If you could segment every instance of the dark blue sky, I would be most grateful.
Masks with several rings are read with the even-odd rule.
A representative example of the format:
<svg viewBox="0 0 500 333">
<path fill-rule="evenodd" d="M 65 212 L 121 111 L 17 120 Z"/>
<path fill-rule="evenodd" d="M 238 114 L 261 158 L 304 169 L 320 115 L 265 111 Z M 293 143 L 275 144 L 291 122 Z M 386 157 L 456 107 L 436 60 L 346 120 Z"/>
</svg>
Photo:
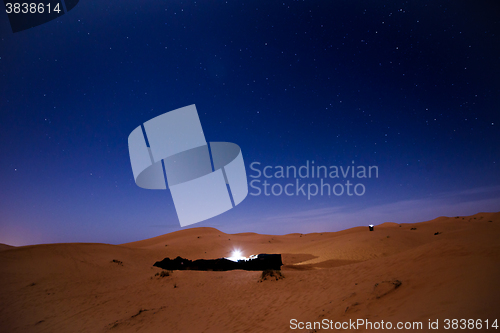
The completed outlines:
<svg viewBox="0 0 500 333">
<path fill-rule="evenodd" d="M 6 14 L 0 15 L 0 242 L 15 245 L 74 241 L 118 243 L 150 237 L 180 229 L 169 191 L 144 190 L 135 185 L 128 155 L 127 137 L 134 128 L 153 117 L 190 104 L 196 105 L 207 141 L 230 141 L 240 145 L 249 176 L 253 174 L 249 164 L 256 161 L 264 165 L 304 165 L 308 160 L 325 166 L 377 165 L 380 177 L 361 180 L 367 190 L 363 196 L 317 196 L 309 200 L 303 196 L 248 196 L 239 206 L 223 214 L 192 226 L 212 226 L 226 232 L 288 233 L 338 230 L 354 226 L 387 221 L 414 222 L 445 215 L 461 215 L 500 210 L 500 113 L 500 10 L 495 1 L 252 1 L 94 2 L 83 0 L 60 19 L 15 34 L 11 32 Z M 270 179 L 270 183 L 294 181 Z M 346 181 L 329 179 L 330 184 Z"/>
</svg>

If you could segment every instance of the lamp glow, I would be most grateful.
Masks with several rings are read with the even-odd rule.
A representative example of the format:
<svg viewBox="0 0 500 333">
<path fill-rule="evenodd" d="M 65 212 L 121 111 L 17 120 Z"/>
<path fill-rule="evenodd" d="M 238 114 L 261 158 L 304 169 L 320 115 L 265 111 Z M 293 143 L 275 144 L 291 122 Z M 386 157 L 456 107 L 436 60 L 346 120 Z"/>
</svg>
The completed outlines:
<svg viewBox="0 0 500 333">
<path fill-rule="evenodd" d="M 244 257 L 242 254 L 241 250 L 237 249 L 236 249 L 232 252 L 231 256 L 226 258 L 227 259 L 236 262 L 239 260 L 248 260 L 248 258 Z"/>
</svg>

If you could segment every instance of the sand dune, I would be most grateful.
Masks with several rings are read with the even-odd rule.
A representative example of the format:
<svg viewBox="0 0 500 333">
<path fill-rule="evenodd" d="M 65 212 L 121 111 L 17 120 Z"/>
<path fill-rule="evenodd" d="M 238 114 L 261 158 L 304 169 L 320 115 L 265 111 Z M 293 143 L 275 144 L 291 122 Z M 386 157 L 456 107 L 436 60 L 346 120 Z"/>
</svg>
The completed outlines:
<svg viewBox="0 0 500 333">
<path fill-rule="evenodd" d="M 6 244 L 0 243 L 0 251 L 11 249 L 15 248 L 14 247 Z"/>
<path fill-rule="evenodd" d="M 303 322 L 327 319 L 342 322 L 361 318 L 373 321 L 421 321 L 426 332 L 428 320 L 439 320 L 441 327 L 444 319 L 500 319 L 500 213 L 480 213 L 472 216 L 442 217 L 430 221 L 409 224 L 387 223 L 376 226 L 372 233 L 364 226 L 333 233 L 293 234 L 278 236 L 249 233 L 227 234 L 213 228 L 191 228 L 141 241 L 119 245 L 95 244 L 57 244 L 15 247 L 0 246 L 0 332 L 289 332 L 292 318 Z M 162 270 L 151 265 L 156 261 L 168 257 L 180 256 L 191 259 L 228 257 L 234 248 L 242 249 L 244 255 L 263 253 L 283 253 L 283 280 L 259 282 L 260 272 L 235 271 L 221 272 L 175 271 L 166 277 L 154 276 Z"/>
</svg>

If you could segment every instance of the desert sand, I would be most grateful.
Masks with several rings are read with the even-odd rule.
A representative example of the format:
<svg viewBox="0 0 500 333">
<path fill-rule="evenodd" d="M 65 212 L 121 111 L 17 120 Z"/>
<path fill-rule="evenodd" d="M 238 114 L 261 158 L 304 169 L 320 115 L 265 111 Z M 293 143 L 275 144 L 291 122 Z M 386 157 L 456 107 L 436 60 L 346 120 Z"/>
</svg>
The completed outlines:
<svg viewBox="0 0 500 333">
<path fill-rule="evenodd" d="M 0 246 L 0 332 L 291 332 L 290 319 L 300 322 L 318 322 L 324 319 L 340 322 L 361 319 L 381 322 L 423 322 L 422 332 L 451 331 L 442 329 L 445 319 L 465 319 L 500 320 L 500 213 L 480 213 L 472 216 L 441 217 L 426 222 L 405 224 L 389 223 L 377 225 L 371 233 L 367 227 L 358 227 L 338 232 L 332 232 L 276 236 L 251 233 L 227 234 L 212 228 L 192 228 L 141 241 L 118 245 L 77 243 L 39 245 L 18 247 Z M 161 269 L 152 266 L 155 261 L 178 256 L 191 259 L 228 257 L 236 247 L 246 255 L 262 253 L 282 253 L 284 265 L 281 269 L 285 279 L 260 281 L 261 272 L 241 271 L 214 272 L 210 271 L 173 271 L 168 276 L 160 277 Z M 440 330 L 428 330 L 428 320 L 439 320 Z M 375 331 L 361 327 L 358 332 Z M 313 332 L 313 328 L 295 331 Z"/>
</svg>

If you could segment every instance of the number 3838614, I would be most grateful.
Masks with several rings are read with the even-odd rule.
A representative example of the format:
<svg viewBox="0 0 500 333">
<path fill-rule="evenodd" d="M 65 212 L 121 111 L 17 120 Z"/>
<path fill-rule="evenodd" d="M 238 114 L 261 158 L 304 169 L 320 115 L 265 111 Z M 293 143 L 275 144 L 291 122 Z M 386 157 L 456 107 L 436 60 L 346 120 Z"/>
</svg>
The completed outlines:
<svg viewBox="0 0 500 333">
<path fill-rule="evenodd" d="M 43 3 L 6 3 L 6 13 L 9 14 L 13 13 L 16 14 L 41 14 L 45 12 L 49 13 L 54 12 L 58 13 L 61 11 L 59 3 L 54 6 L 50 3 L 45 4 Z"/>
</svg>

